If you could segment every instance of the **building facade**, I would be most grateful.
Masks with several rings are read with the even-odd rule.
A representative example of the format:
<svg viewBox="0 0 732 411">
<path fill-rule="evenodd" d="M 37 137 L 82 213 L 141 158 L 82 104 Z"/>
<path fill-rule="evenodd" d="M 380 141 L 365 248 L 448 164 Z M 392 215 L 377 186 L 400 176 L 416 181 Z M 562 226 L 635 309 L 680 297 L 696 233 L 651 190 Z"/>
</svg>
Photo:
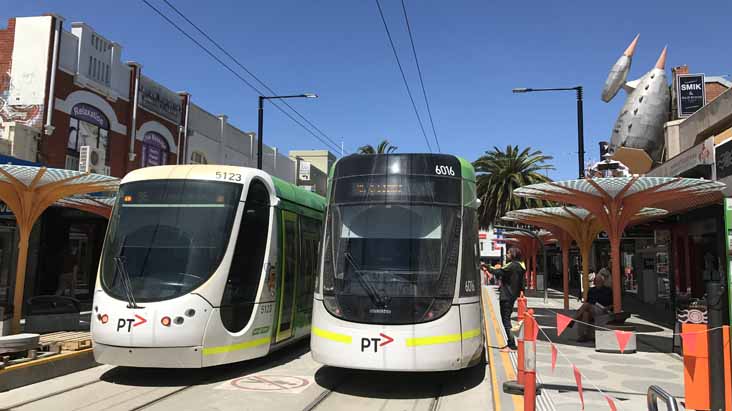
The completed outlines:
<svg viewBox="0 0 732 411">
<path fill-rule="evenodd" d="M 5 28 L 0 28 L 0 159 L 3 163 L 30 164 L 78 170 L 83 146 L 89 146 L 89 171 L 121 178 L 131 170 L 151 166 L 192 163 L 256 167 L 256 133 L 243 131 L 230 123 L 226 115 L 214 115 L 194 103 L 189 93 L 173 91 L 144 73 L 143 63 L 123 60 L 123 46 L 107 38 L 85 23 L 67 23 L 62 16 L 50 15 L 10 18 Z M 105 219 L 72 209 L 53 207 L 46 211 L 32 232 L 25 296 L 56 294 L 76 297 L 89 309 L 106 223 Z M 17 237 L 13 215 L 0 202 L 0 320 L 9 313 L 14 279 L 14 264 L 17 257 Z M 276 148 L 264 146 L 263 156 L 264 170 L 288 182 L 296 183 L 298 161 L 280 153 Z"/>
</svg>

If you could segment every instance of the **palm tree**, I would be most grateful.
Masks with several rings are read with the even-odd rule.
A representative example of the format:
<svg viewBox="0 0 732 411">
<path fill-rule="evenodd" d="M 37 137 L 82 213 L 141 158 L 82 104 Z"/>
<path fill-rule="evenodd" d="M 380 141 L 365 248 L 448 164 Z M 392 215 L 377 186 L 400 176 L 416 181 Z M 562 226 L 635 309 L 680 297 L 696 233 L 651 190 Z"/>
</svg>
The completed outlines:
<svg viewBox="0 0 732 411">
<path fill-rule="evenodd" d="M 545 163 L 554 157 L 545 155 L 539 150 L 533 150 L 527 147 L 520 152 L 518 146 L 508 145 L 504 151 L 495 147 L 476 160 L 473 164 L 477 174 L 477 195 L 481 202 L 479 211 L 481 227 L 488 227 L 507 212 L 516 209 L 547 206 L 548 202 L 520 197 L 512 195 L 515 188 L 531 184 L 550 181 L 552 180 L 540 171 L 554 170 L 554 166 Z"/>
<path fill-rule="evenodd" d="M 365 145 L 358 148 L 358 154 L 388 154 L 396 151 L 399 147 L 392 145 L 386 138 L 380 142 L 376 148 L 371 145 Z"/>
</svg>

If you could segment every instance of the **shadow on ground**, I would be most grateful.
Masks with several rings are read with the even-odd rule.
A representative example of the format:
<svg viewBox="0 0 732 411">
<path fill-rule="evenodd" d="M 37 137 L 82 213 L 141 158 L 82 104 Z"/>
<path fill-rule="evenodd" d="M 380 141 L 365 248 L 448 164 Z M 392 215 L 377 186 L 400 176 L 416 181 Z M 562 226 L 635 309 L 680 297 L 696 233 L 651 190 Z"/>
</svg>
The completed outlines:
<svg viewBox="0 0 732 411">
<path fill-rule="evenodd" d="M 353 370 L 324 366 L 315 373 L 315 380 L 320 386 L 338 393 L 358 397 L 388 399 L 410 399 L 431 398 L 459 393 L 475 387 L 485 379 L 485 363 L 464 370 L 456 371 L 415 373 L 411 372 L 396 372 Z"/>
<path fill-rule="evenodd" d="M 255 373 L 279 366 L 290 362 L 309 352 L 309 338 L 290 346 L 265 357 L 224 365 L 199 369 L 185 369 L 183 373 L 180 369 L 170 369 L 123 367 L 116 367 L 106 372 L 99 378 L 103 381 L 123 385 L 147 387 L 172 387 L 209 384 Z"/>
</svg>

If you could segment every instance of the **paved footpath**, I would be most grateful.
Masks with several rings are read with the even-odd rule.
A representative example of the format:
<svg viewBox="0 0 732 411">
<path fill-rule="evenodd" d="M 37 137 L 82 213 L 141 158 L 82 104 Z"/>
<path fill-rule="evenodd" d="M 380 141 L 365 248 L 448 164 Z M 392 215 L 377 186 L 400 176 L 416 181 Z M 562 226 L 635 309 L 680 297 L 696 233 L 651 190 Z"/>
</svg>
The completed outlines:
<svg viewBox="0 0 732 411">
<path fill-rule="evenodd" d="M 618 410 L 647 411 L 646 395 L 649 385 L 658 385 L 676 397 L 681 406 L 683 399 L 683 357 L 671 352 L 671 330 L 660 325 L 651 323 L 634 315 L 626 322 L 636 326 L 637 331 L 645 333 L 637 338 L 637 352 L 633 354 L 612 354 L 595 352 L 593 343 L 576 343 L 576 327 L 566 329 L 558 338 L 556 331 L 556 313 L 572 316 L 580 304 L 576 299 L 570 298 L 570 311 L 564 311 L 562 293 L 550 289 L 550 297 L 545 305 L 543 296 L 528 297 L 528 307 L 534 309 L 536 318 L 541 328 L 537 344 L 537 374 L 544 387 L 544 395 L 549 397 L 549 408 L 561 411 L 582 410 L 571 363 L 575 365 L 583 375 L 585 410 L 611 410 L 601 391 L 613 397 Z M 554 341 L 559 352 L 556 369 L 551 371 L 551 345 L 548 340 Z"/>
</svg>

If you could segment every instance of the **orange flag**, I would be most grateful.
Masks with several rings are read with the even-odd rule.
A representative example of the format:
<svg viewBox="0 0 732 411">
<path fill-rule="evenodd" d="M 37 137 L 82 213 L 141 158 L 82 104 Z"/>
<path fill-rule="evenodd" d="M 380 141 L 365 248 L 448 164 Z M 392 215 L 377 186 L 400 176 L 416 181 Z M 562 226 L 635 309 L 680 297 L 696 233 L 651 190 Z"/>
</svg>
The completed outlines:
<svg viewBox="0 0 732 411">
<path fill-rule="evenodd" d="M 572 318 L 561 314 L 557 314 L 556 316 L 557 328 L 557 334 L 558 336 L 562 334 L 572 320 Z"/>
<path fill-rule="evenodd" d="M 681 334 L 683 343 L 684 352 L 694 352 L 695 350 L 697 339 L 697 333 L 693 332 L 685 332 Z"/>
<path fill-rule="evenodd" d="M 605 396 L 605 398 L 607 401 L 609 405 L 611 411 L 617 411 L 617 409 L 614 403 L 614 402 L 610 396 Z"/>
<path fill-rule="evenodd" d="M 574 364 L 573 366 L 573 370 L 576 382 L 578 388 L 578 392 L 582 406 L 581 410 L 585 410 L 584 404 L 583 389 L 582 384 L 581 373 L 580 372 Z"/>
<path fill-rule="evenodd" d="M 630 332 L 615 330 L 614 334 L 615 334 L 621 353 L 623 353 L 628 342 L 632 335 L 632 333 Z"/>
</svg>

